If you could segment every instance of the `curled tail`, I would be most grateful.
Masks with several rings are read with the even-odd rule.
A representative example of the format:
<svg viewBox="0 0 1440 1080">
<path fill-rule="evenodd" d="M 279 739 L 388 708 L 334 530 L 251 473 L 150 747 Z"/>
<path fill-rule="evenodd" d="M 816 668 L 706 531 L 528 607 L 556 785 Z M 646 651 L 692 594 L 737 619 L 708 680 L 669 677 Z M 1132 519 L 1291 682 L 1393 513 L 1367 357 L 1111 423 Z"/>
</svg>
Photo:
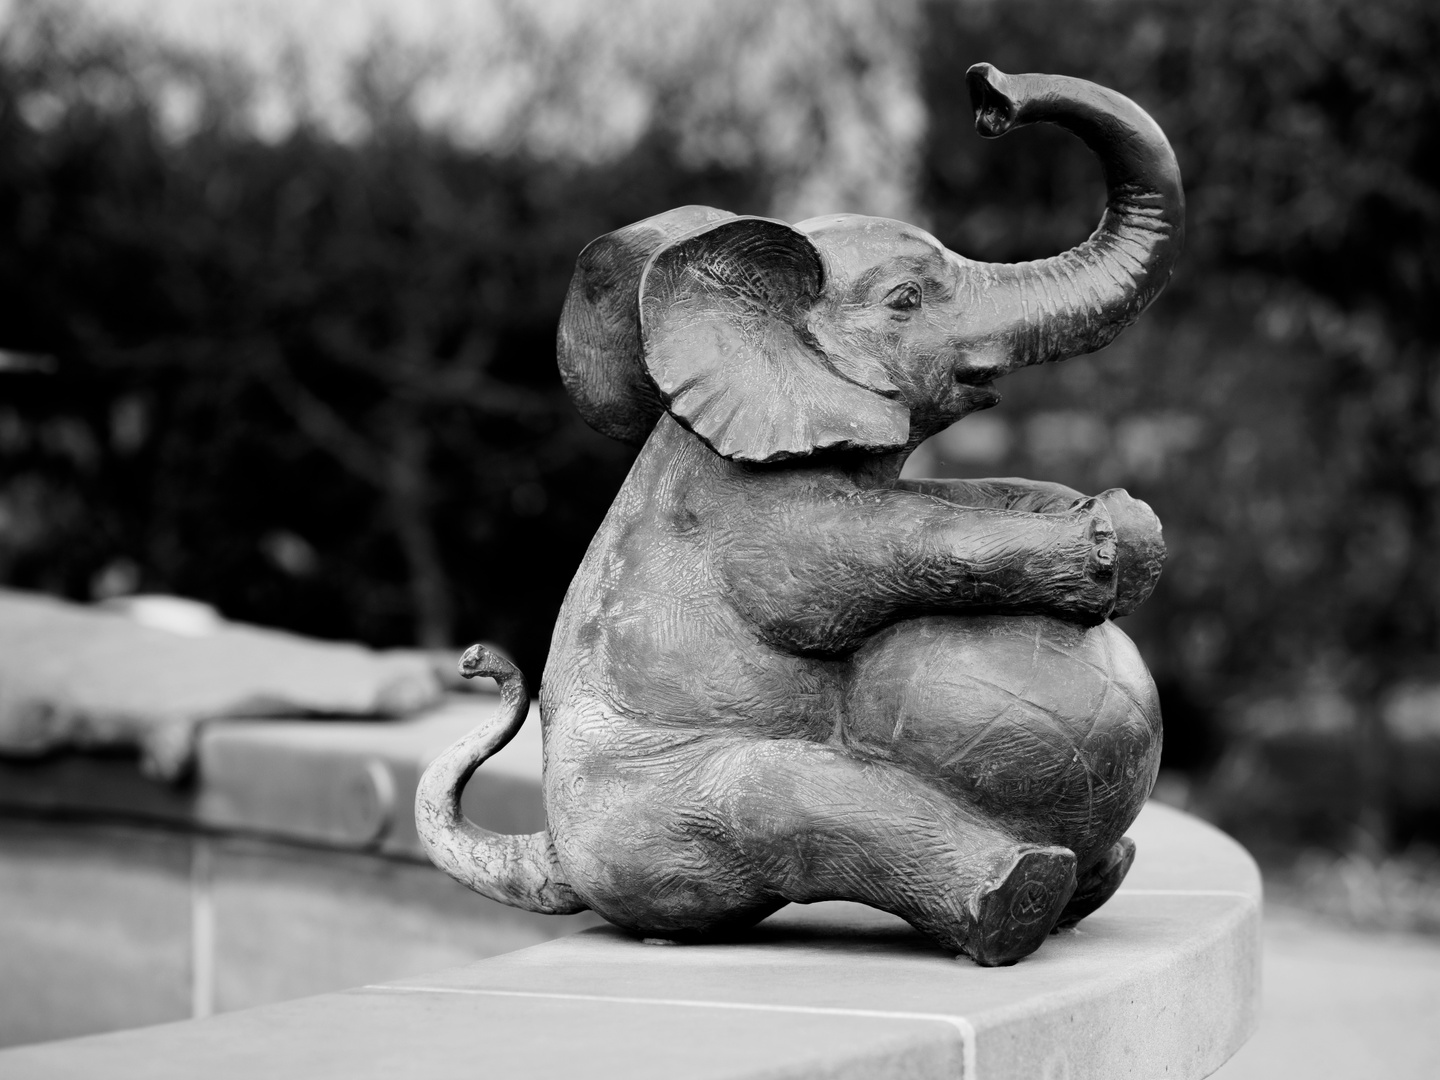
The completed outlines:
<svg viewBox="0 0 1440 1080">
<path fill-rule="evenodd" d="M 548 830 L 520 836 L 486 831 L 465 818 L 460 805 L 461 791 L 478 766 L 508 743 L 525 720 L 530 700 L 521 673 L 512 663 L 480 645 L 472 646 L 461 659 L 460 670 L 465 677 L 487 676 L 497 679 L 503 703 L 496 719 L 471 731 L 429 764 L 418 784 L 415 807 L 417 833 L 431 860 L 452 877 L 477 893 L 515 907 L 551 914 L 566 914 L 585 910 L 586 906 L 564 881 Z"/>
</svg>

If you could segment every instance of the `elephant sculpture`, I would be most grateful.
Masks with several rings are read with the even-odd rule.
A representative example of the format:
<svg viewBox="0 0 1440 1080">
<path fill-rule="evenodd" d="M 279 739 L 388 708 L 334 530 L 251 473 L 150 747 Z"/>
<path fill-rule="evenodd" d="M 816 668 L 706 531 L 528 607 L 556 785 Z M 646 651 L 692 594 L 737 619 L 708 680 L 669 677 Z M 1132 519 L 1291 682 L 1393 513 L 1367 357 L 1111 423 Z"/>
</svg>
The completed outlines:
<svg viewBox="0 0 1440 1080">
<path fill-rule="evenodd" d="M 949 251 L 919 227 L 845 213 L 792 224 L 693 206 L 662 214 L 596 240 L 581 253 L 559 326 L 559 364 L 572 400 L 594 428 L 644 446 L 582 562 L 562 605 L 540 691 L 548 830 L 527 836 L 494 835 L 463 818 L 458 795 L 475 768 L 519 729 L 529 701 L 519 672 L 479 645 L 462 658 L 463 673 L 497 677 L 504 695 L 500 718 L 454 745 L 426 771 L 417 795 L 418 830 L 434 862 L 475 891 L 512 905 L 557 914 L 589 909 L 644 938 L 688 942 L 755 923 L 789 902 L 851 899 L 899 915 L 942 947 L 984 965 L 1012 964 L 1107 901 L 1128 871 L 1135 847 L 1124 834 L 1150 792 L 1158 766 L 1162 724 L 1154 685 L 1133 644 L 1112 622 L 1149 596 L 1165 554 L 1157 518 L 1119 488 L 1091 498 L 1059 485 L 1018 480 L 900 480 L 901 464 L 920 441 L 997 400 L 993 380 L 1018 367 L 1089 353 L 1110 343 L 1163 289 L 1183 241 L 1184 200 L 1175 156 L 1154 120 L 1124 96 L 1074 77 L 1002 74 L 984 63 L 966 73 L 980 134 L 993 137 L 1033 122 L 1053 122 L 1080 137 L 1102 161 L 1109 203 L 1092 237 L 1057 257 L 1015 265 L 974 262 Z"/>
</svg>

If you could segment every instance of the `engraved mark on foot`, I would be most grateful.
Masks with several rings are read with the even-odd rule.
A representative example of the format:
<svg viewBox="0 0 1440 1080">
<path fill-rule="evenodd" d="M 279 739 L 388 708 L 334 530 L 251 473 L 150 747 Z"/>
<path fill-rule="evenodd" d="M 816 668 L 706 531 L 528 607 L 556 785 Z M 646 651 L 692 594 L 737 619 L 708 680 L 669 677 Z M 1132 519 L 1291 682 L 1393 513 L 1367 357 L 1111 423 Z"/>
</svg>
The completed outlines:
<svg viewBox="0 0 1440 1080">
<path fill-rule="evenodd" d="M 1016 891 L 1010 906 L 1010 915 L 1017 923 L 1028 925 L 1051 913 L 1053 902 L 1053 892 L 1041 881 L 1031 880 L 1026 882 Z"/>
</svg>

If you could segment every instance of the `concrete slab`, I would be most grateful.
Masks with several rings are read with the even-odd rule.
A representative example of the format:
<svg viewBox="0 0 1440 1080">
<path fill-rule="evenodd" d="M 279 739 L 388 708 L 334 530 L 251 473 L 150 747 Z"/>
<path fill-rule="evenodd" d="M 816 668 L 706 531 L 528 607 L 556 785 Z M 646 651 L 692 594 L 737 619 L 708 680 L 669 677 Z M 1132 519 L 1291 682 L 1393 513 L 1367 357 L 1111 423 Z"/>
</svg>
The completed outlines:
<svg viewBox="0 0 1440 1080">
<path fill-rule="evenodd" d="M 427 1080 L 467 1080 L 487 1076 L 551 1080 L 622 1077 L 632 1080 L 703 1080 L 745 1077 L 880 1080 L 957 1076 L 961 1068 L 956 1037 L 943 1023 L 915 1019 L 688 1008 L 663 1010 L 647 1004 L 556 999 L 480 999 L 475 997 L 360 991 L 253 1010 L 210 1021 L 86 1039 L 0 1053 L 0 1072 L 10 1080 L 65 1080 L 100 1077 L 110 1080 L 191 1080 L 195 1078 L 264 1077 L 268 1080 L 314 1080 L 318 1077 L 423 1077 Z"/>
<path fill-rule="evenodd" d="M 35 1077 L 302 1077 L 343 1074 L 350 1080 L 408 1075 L 439 1077 L 495 1073 L 517 1077 L 828 1076 L 962 1077 L 966 1080 L 1201 1077 L 1213 1072 L 1251 1034 L 1258 1002 L 1259 877 L 1245 852 L 1214 829 L 1175 811 L 1152 804 L 1133 830 L 1141 847 L 1132 884 L 1075 932 L 1054 937 L 1034 956 L 1010 969 L 982 969 L 939 953 L 897 919 L 849 904 L 789 908 L 743 937 L 724 943 L 678 947 L 648 946 L 606 927 L 468 966 L 225 1017 L 0 1052 L 0 1075 L 19 1080 Z"/>
</svg>

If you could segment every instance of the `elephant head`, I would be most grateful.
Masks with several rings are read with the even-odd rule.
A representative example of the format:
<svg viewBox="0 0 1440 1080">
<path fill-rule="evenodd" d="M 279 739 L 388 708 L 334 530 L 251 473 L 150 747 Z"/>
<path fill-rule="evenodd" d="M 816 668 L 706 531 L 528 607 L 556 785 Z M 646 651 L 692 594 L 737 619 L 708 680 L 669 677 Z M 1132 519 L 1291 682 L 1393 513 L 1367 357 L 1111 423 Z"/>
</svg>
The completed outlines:
<svg viewBox="0 0 1440 1080">
<path fill-rule="evenodd" d="M 558 361 L 568 390 L 588 422 L 606 434 L 638 444 L 666 410 L 724 457 L 757 464 L 831 450 L 902 451 L 965 415 L 999 401 L 991 383 L 1014 368 L 1090 353 L 1110 343 L 1161 291 L 1184 241 L 1184 200 L 1175 155 L 1157 124 L 1127 97 L 1083 80 L 1051 75 L 1007 75 L 981 63 L 966 73 L 978 131 L 988 138 L 1034 122 L 1053 122 L 1079 136 L 1101 160 L 1109 199 L 1099 225 L 1087 241 L 1053 258 L 1018 264 L 978 263 L 948 250 L 922 229 L 892 220 L 841 213 L 795 224 L 690 206 L 600 237 L 582 252 L 561 318 Z"/>
</svg>

